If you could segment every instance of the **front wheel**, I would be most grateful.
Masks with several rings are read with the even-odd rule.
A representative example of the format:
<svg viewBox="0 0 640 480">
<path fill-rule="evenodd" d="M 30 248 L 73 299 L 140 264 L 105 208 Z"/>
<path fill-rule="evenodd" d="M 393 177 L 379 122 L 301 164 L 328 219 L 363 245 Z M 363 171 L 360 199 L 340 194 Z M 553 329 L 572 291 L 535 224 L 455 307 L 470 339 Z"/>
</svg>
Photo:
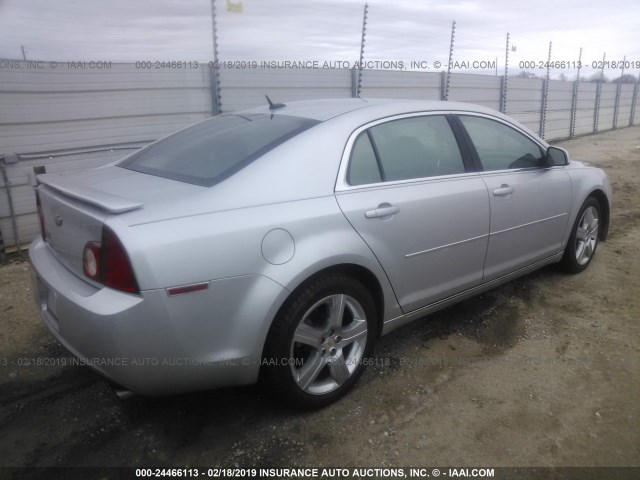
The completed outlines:
<svg viewBox="0 0 640 480">
<path fill-rule="evenodd" d="M 584 203 L 578 215 L 565 250 L 562 261 L 564 269 L 570 273 L 578 273 L 586 269 L 595 254 L 598 243 L 599 237 L 600 204 L 595 198 L 590 197 Z"/>
<path fill-rule="evenodd" d="M 263 357 L 263 375 L 268 387 L 290 404 L 304 408 L 320 408 L 333 402 L 350 390 L 364 370 L 366 359 L 373 347 L 376 335 L 376 307 L 370 293 L 361 283 L 343 273 L 321 275 L 298 291 L 275 321 L 268 336 Z"/>
</svg>

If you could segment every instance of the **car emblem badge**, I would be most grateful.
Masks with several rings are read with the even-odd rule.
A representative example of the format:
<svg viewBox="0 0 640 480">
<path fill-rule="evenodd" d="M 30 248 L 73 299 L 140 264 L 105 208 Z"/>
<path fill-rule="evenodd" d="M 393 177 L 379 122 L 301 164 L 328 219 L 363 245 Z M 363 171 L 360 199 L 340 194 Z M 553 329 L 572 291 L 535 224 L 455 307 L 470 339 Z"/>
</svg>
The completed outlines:
<svg viewBox="0 0 640 480">
<path fill-rule="evenodd" d="M 62 226 L 63 222 L 63 217 L 59 215 L 57 215 L 54 219 L 56 225 L 58 226 Z"/>
</svg>

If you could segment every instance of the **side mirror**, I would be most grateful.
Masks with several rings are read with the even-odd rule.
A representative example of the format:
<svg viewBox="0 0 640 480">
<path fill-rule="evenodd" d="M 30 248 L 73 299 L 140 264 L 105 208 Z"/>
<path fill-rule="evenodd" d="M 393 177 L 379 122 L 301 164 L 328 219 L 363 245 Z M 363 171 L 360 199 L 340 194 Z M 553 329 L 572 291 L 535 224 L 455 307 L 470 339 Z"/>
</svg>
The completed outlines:
<svg viewBox="0 0 640 480">
<path fill-rule="evenodd" d="M 547 149 L 546 158 L 546 162 L 548 166 L 563 166 L 569 164 L 569 155 L 567 151 L 563 149 L 558 147 L 551 146 Z"/>
</svg>

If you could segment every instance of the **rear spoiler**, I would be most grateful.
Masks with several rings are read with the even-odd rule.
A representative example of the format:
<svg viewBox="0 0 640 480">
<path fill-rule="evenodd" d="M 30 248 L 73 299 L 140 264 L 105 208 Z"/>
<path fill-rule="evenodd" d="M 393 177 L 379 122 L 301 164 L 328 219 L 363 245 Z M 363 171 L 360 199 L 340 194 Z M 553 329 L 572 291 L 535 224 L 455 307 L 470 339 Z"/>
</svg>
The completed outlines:
<svg viewBox="0 0 640 480">
<path fill-rule="evenodd" d="M 144 204 L 118 196 L 110 194 L 104 192 L 78 183 L 55 174 L 45 174 L 37 176 L 38 182 L 52 189 L 72 198 L 77 199 L 107 211 L 107 212 L 115 214 L 137 209 L 142 208 Z"/>
</svg>

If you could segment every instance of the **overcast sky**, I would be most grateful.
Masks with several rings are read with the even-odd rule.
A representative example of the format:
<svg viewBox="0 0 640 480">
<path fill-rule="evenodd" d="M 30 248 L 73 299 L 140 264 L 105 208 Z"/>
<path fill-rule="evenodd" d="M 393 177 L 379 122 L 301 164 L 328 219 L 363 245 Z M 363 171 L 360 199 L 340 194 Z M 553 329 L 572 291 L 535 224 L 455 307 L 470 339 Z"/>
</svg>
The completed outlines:
<svg viewBox="0 0 640 480">
<path fill-rule="evenodd" d="M 416 60 L 447 63 L 452 21 L 456 21 L 454 61 L 498 60 L 499 74 L 503 74 L 506 32 L 510 32 L 515 51 L 510 52 L 510 65 L 516 72 L 520 61 L 543 61 L 547 58 L 549 42 L 553 41 L 552 60 L 577 61 L 579 48 L 583 47 L 583 75 L 588 77 L 596 71 L 592 66 L 606 51 L 607 59 L 640 61 L 639 29 L 640 7 L 638 0 L 611 0 L 594 2 L 590 5 L 583 1 L 538 0 L 522 2 L 511 0 L 476 1 L 472 0 L 427 1 L 411 0 L 370 0 L 365 60 Z M 0 59 L 22 59 L 21 45 L 25 48 L 27 58 L 34 60 L 109 60 L 113 62 L 129 62 L 141 60 L 208 60 L 212 58 L 211 0 L 0 0 Z M 243 13 L 228 12 L 226 0 L 216 0 L 218 19 L 218 47 L 220 60 L 339 60 L 352 62 L 358 60 L 364 0 L 242 0 Z M 604 72 L 610 79 L 619 76 L 620 70 Z M 535 74 L 544 75 L 544 70 L 531 69 Z M 575 75 L 575 70 L 567 69 L 565 73 Z"/>
</svg>

